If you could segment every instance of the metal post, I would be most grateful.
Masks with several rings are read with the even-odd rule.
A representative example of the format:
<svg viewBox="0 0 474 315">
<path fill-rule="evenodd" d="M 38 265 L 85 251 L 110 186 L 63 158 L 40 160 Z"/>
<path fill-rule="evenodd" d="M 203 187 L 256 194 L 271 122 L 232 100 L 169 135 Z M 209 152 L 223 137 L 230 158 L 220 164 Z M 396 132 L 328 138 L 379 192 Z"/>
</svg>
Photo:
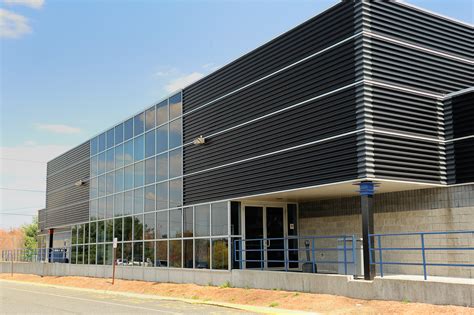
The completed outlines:
<svg viewBox="0 0 474 315">
<path fill-rule="evenodd" d="M 263 244 L 263 239 L 261 239 L 260 242 L 260 260 L 261 270 L 263 270 L 264 259 Z"/>
<path fill-rule="evenodd" d="M 345 234 L 343 238 L 344 246 L 344 272 L 346 276 L 347 274 L 347 254 L 346 250 L 347 251 L 346 241 L 346 237 Z"/>
<path fill-rule="evenodd" d="M 370 234 L 374 234 L 373 213 L 373 202 L 374 186 L 373 182 L 361 182 L 360 185 L 361 205 L 362 221 L 363 250 L 364 268 L 364 280 L 373 280 L 375 275 L 375 265 L 371 264 L 370 257 L 370 244 L 369 237 L 371 238 Z"/>
<path fill-rule="evenodd" d="M 382 278 L 384 276 L 383 271 L 383 261 L 382 257 L 383 255 L 382 250 L 381 235 L 379 235 L 377 236 L 378 240 L 378 244 L 379 256 L 380 274 Z"/>
<path fill-rule="evenodd" d="M 112 285 L 114 285 L 115 275 L 116 259 L 116 247 L 114 247 L 113 250 L 113 270 L 112 281 Z"/>
<path fill-rule="evenodd" d="M 316 264 L 315 247 L 315 238 L 312 238 L 312 266 L 313 268 L 312 272 L 315 273 L 316 273 Z"/>
<path fill-rule="evenodd" d="M 423 266 L 424 280 L 427 280 L 427 269 L 426 262 L 425 251 L 424 234 L 420 233 L 421 238 L 422 256 L 423 262 Z"/>
<path fill-rule="evenodd" d="M 11 277 L 13 277 L 13 255 L 11 250 L 10 252 L 11 267 Z"/>
</svg>

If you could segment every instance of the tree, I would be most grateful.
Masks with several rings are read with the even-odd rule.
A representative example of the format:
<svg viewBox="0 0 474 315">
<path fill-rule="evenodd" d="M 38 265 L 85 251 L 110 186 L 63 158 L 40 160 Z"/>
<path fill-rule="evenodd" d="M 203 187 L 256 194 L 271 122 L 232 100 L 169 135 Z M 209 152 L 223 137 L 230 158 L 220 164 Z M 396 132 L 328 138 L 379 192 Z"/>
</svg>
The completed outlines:
<svg viewBox="0 0 474 315">
<path fill-rule="evenodd" d="M 32 224 L 26 224 L 21 227 L 24 237 L 24 248 L 29 249 L 36 249 L 37 247 L 37 243 L 38 223 L 38 218 L 34 216 Z"/>
</svg>

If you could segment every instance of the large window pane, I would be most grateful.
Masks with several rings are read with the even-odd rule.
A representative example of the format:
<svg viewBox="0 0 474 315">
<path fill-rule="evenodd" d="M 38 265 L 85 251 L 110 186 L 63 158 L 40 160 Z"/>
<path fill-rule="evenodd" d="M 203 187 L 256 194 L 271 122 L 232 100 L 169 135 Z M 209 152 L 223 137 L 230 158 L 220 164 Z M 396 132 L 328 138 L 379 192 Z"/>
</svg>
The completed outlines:
<svg viewBox="0 0 474 315">
<path fill-rule="evenodd" d="M 114 221 L 114 238 L 117 238 L 118 242 L 120 242 L 122 241 L 123 223 L 123 219 L 121 218 L 116 218 Z"/>
<path fill-rule="evenodd" d="M 163 153 L 165 154 L 161 154 L 156 157 L 156 180 L 157 182 L 165 180 L 169 179 L 168 178 L 168 153 Z"/>
<path fill-rule="evenodd" d="M 156 259 L 155 266 L 158 267 L 167 267 L 168 265 L 168 242 L 166 241 L 157 241 L 156 243 L 155 241 Z"/>
<path fill-rule="evenodd" d="M 228 269 L 228 240 L 226 239 L 218 239 L 212 241 L 212 269 Z"/>
<path fill-rule="evenodd" d="M 89 223 L 85 223 L 84 226 L 84 243 L 89 243 Z"/>
<path fill-rule="evenodd" d="M 77 264 L 83 264 L 83 247 L 84 246 L 81 245 L 77 246 Z"/>
<path fill-rule="evenodd" d="M 94 177 L 98 175 L 98 156 L 95 156 L 90 159 L 90 167 L 91 177 Z"/>
<path fill-rule="evenodd" d="M 144 137 L 143 135 L 134 139 L 134 161 L 139 161 L 143 159 L 144 159 Z"/>
<path fill-rule="evenodd" d="M 84 264 L 89 264 L 89 245 L 84 245 Z"/>
<path fill-rule="evenodd" d="M 156 125 L 160 125 L 168 121 L 169 117 L 168 110 L 168 100 L 165 100 L 163 101 L 157 105 L 156 112 Z"/>
<path fill-rule="evenodd" d="M 106 149 L 106 135 L 107 134 L 103 133 L 98 136 L 98 147 L 100 153 Z"/>
<path fill-rule="evenodd" d="M 71 246 L 71 264 L 76 264 L 77 260 L 77 246 Z"/>
<path fill-rule="evenodd" d="M 143 161 L 136 163 L 134 166 L 134 187 L 140 187 L 144 185 L 145 176 L 144 171 L 145 173 L 144 166 L 144 161 Z"/>
<path fill-rule="evenodd" d="M 123 221 L 123 235 L 124 241 L 131 241 L 132 239 L 132 224 L 133 220 L 131 216 L 127 217 L 125 217 Z"/>
<path fill-rule="evenodd" d="M 98 155 L 98 173 L 99 175 L 104 173 L 106 169 L 106 154 L 107 153 L 103 152 Z"/>
<path fill-rule="evenodd" d="M 115 168 L 119 168 L 124 166 L 125 163 L 124 158 L 125 160 L 124 153 L 124 145 L 122 144 L 118 145 L 120 146 L 115 147 Z"/>
<path fill-rule="evenodd" d="M 182 206 L 183 202 L 182 201 L 182 179 L 180 178 L 181 179 L 177 179 L 169 181 L 169 206 L 172 207 L 177 207 Z"/>
<path fill-rule="evenodd" d="M 100 197 L 105 196 L 106 192 L 106 179 L 105 175 L 102 175 L 98 177 L 98 196 Z"/>
<path fill-rule="evenodd" d="M 181 246 L 181 240 L 172 240 L 174 241 L 169 241 L 170 250 L 169 251 L 169 255 L 170 267 L 181 268 L 182 266 L 182 258 L 181 251 L 182 253 Z"/>
<path fill-rule="evenodd" d="M 142 112 L 134 117 L 134 134 L 135 136 L 144 132 L 144 126 L 145 114 Z"/>
<path fill-rule="evenodd" d="M 193 240 L 191 239 L 189 240 L 183 240 L 183 254 L 184 268 L 193 268 Z"/>
<path fill-rule="evenodd" d="M 180 148 L 169 152 L 169 163 L 170 161 L 169 170 L 169 177 L 172 178 L 177 177 L 182 175 L 182 149 Z"/>
<path fill-rule="evenodd" d="M 124 193 L 124 207 L 123 211 L 124 215 L 128 215 L 133 213 L 134 198 L 133 197 L 133 191 L 128 191 Z"/>
<path fill-rule="evenodd" d="M 89 243 L 96 243 L 97 241 L 97 222 L 91 222 L 90 225 L 90 232 Z"/>
<path fill-rule="evenodd" d="M 97 216 L 99 219 L 103 219 L 105 218 L 106 208 L 106 198 L 100 198 L 99 200 L 98 198 L 98 203 Z"/>
<path fill-rule="evenodd" d="M 112 196 L 108 196 L 106 199 L 106 211 L 105 218 L 112 218 L 113 216 L 113 203 L 114 197 Z"/>
<path fill-rule="evenodd" d="M 194 229 L 195 236 L 209 236 L 210 234 L 210 209 L 209 205 L 201 205 L 195 207 L 195 231 Z"/>
<path fill-rule="evenodd" d="M 150 131 L 145 134 L 145 157 L 150 157 L 154 155 L 155 155 L 155 131 Z"/>
<path fill-rule="evenodd" d="M 212 235 L 228 235 L 228 209 L 227 202 L 222 202 L 216 203 L 211 204 L 211 231 Z"/>
<path fill-rule="evenodd" d="M 84 228 L 83 224 L 81 224 L 77 226 L 77 231 L 78 235 L 77 240 L 77 244 L 83 244 L 84 242 Z"/>
<path fill-rule="evenodd" d="M 90 181 L 90 198 L 96 198 L 98 195 L 98 179 L 96 178 L 92 178 Z"/>
<path fill-rule="evenodd" d="M 124 265 L 131 265 L 132 263 L 132 243 L 124 243 L 123 246 L 123 259 L 121 264 Z"/>
<path fill-rule="evenodd" d="M 155 106 L 151 107 L 153 108 L 148 109 L 145 113 L 145 130 L 147 131 L 155 127 Z"/>
<path fill-rule="evenodd" d="M 98 153 L 98 138 L 96 137 L 90 140 L 90 155 L 92 156 Z"/>
<path fill-rule="evenodd" d="M 156 177 L 155 170 L 155 158 L 150 158 L 146 160 L 145 161 L 145 185 L 150 184 L 155 182 L 155 175 Z"/>
<path fill-rule="evenodd" d="M 110 171 L 114 169 L 115 163 L 114 157 L 115 153 L 114 149 L 110 149 L 106 151 L 106 171 Z"/>
<path fill-rule="evenodd" d="M 97 257 L 96 261 L 97 265 L 103 265 L 104 263 L 104 244 L 101 244 L 97 245 L 97 250 L 96 257 Z"/>
<path fill-rule="evenodd" d="M 118 125 L 114 128 L 115 132 L 115 144 L 119 144 L 119 143 L 123 142 L 124 133 L 123 132 L 123 124 L 119 124 L 121 125 Z"/>
<path fill-rule="evenodd" d="M 99 243 L 103 243 L 105 239 L 105 221 L 98 221 L 98 230 L 97 228 L 98 241 Z"/>
<path fill-rule="evenodd" d="M 168 238 L 168 211 L 161 211 L 156 213 L 156 238 L 159 239 L 164 239 Z"/>
<path fill-rule="evenodd" d="M 98 208 L 98 200 L 94 200 L 90 201 L 90 209 L 89 207 L 90 215 L 90 220 L 96 220 L 98 216 L 98 212 L 97 214 Z"/>
<path fill-rule="evenodd" d="M 187 207 L 183 209 L 183 236 L 186 237 L 192 237 L 193 235 L 193 208 L 191 207 Z"/>
<path fill-rule="evenodd" d="M 144 211 L 147 212 L 153 211 L 155 210 L 156 200 L 155 189 L 155 185 L 152 185 L 145 187 L 145 206 Z"/>
<path fill-rule="evenodd" d="M 125 120 L 124 127 L 124 139 L 125 141 L 133 137 L 133 118 L 131 118 L 126 121 Z"/>
<path fill-rule="evenodd" d="M 180 146 L 182 143 L 182 121 L 181 119 L 177 119 L 169 123 L 169 148 L 171 149 Z"/>
<path fill-rule="evenodd" d="M 115 171 L 115 192 L 120 192 L 124 190 L 124 169 L 120 169 Z"/>
<path fill-rule="evenodd" d="M 155 217 L 155 213 L 144 214 L 144 235 L 146 240 L 150 240 L 155 239 L 155 228 L 156 222 Z"/>
<path fill-rule="evenodd" d="M 159 153 L 163 152 L 167 150 L 168 150 L 168 125 L 164 125 L 156 129 L 156 152 Z"/>
<path fill-rule="evenodd" d="M 122 264 L 122 245 L 123 245 L 122 243 L 118 243 L 117 245 L 116 252 L 116 259 L 115 257 L 117 264 Z"/>
<path fill-rule="evenodd" d="M 119 193 L 114 196 L 114 217 L 122 216 L 123 214 L 124 201 L 123 198 L 124 198 L 123 193 Z"/>
<path fill-rule="evenodd" d="M 155 260 L 155 256 L 154 252 L 155 248 L 154 242 L 149 241 L 144 243 L 144 266 L 147 267 L 153 267 L 154 265 Z"/>
<path fill-rule="evenodd" d="M 181 92 L 180 92 L 169 98 L 169 114 L 170 120 L 177 117 L 181 115 L 182 111 L 182 101 Z"/>
<path fill-rule="evenodd" d="M 133 245 L 133 265 L 137 265 L 141 266 L 143 262 L 143 242 L 134 242 Z"/>
<path fill-rule="evenodd" d="M 114 178 L 115 172 L 111 172 L 106 174 L 106 194 L 109 195 L 114 193 Z"/>
<path fill-rule="evenodd" d="M 195 267 L 201 269 L 209 269 L 210 267 L 210 241 L 206 239 L 196 239 L 195 242 Z"/>
<path fill-rule="evenodd" d="M 133 165 L 129 165 L 131 166 L 125 167 L 124 172 L 124 189 L 127 190 L 133 188 L 133 180 L 134 176 L 133 171 Z"/>
<path fill-rule="evenodd" d="M 133 140 L 130 140 L 124 144 L 124 165 L 128 165 L 132 163 L 134 155 L 133 154 Z"/>
<path fill-rule="evenodd" d="M 157 210 L 166 209 L 168 208 L 168 182 L 164 182 L 156 184 L 156 208 Z"/>
<path fill-rule="evenodd" d="M 113 128 L 107 131 L 107 133 L 106 138 L 107 136 L 106 147 L 109 148 L 113 147 L 115 143 L 114 140 L 114 130 Z"/>
<path fill-rule="evenodd" d="M 169 237 L 172 238 L 177 238 L 182 237 L 182 210 L 180 209 L 176 209 L 174 210 L 170 210 L 169 213 Z"/>
<path fill-rule="evenodd" d="M 105 226 L 106 232 L 106 237 L 105 241 L 108 242 L 112 242 L 113 240 L 114 235 L 113 230 L 113 224 L 114 220 L 112 219 L 108 219 L 110 220 L 106 220 Z"/>
<path fill-rule="evenodd" d="M 97 246 L 94 244 L 89 246 L 89 264 L 96 264 L 96 260 Z"/>
<path fill-rule="evenodd" d="M 143 240 L 143 215 L 135 215 L 133 219 L 134 225 L 133 230 L 134 228 L 134 240 Z"/>
<path fill-rule="evenodd" d="M 111 244 L 106 244 L 105 247 L 105 264 L 108 265 L 112 265 L 113 259 L 113 245 Z"/>
<path fill-rule="evenodd" d="M 138 189 L 135 189 L 134 192 L 134 214 L 138 214 L 143 213 L 144 209 L 144 189 L 142 188 Z"/>
</svg>

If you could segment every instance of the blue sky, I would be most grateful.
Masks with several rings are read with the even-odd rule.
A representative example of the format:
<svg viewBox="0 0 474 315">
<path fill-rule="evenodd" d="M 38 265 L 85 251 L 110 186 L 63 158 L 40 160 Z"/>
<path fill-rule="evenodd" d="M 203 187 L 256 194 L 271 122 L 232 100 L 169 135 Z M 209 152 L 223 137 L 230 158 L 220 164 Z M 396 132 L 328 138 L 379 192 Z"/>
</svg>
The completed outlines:
<svg viewBox="0 0 474 315">
<path fill-rule="evenodd" d="M 0 20 L 18 23 L 19 31 L 15 34 L 3 31 L 1 41 L 1 134 L 2 158 L 7 158 L 46 161 L 132 114 L 154 103 L 174 89 L 193 79 L 198 78 L 227 63 L 338 2 L 333 0 L 306 1 L 302 0 L 178 1 L 115 1 L 107 0 L 97 1 L 1 0 Z M 44 164 L 18 161 L 2 160 L 1 187 L 44 190 Z M 473 23 L 473 0 L 411 0 L 412 4 L 461 20 Z M 1 211 L 30 214 L 35 211 L 26 207 L 43 207 L 44 194 L 2 190 Z M 19 224 L 30 218 L 0 215 L 0 227 Z M 11 209 L 26 208 L 16 211 Z"/>
</svg>

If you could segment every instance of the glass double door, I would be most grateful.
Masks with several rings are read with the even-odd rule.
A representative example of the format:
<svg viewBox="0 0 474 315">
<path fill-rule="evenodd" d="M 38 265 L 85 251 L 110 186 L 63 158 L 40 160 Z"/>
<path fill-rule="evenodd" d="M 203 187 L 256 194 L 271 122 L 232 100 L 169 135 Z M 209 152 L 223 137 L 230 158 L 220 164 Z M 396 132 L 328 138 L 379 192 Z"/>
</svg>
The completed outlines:
<svg viewBox="0 0 474 315">
<path fill-rule="evenodd" d="M 285 264 L 285 243 L 286 207 L 270 206 L 261 206 L 245 205 L 244 208 L 245 244 L 245 268 L 276 269 L 284 268 Z"/>
</svg>

